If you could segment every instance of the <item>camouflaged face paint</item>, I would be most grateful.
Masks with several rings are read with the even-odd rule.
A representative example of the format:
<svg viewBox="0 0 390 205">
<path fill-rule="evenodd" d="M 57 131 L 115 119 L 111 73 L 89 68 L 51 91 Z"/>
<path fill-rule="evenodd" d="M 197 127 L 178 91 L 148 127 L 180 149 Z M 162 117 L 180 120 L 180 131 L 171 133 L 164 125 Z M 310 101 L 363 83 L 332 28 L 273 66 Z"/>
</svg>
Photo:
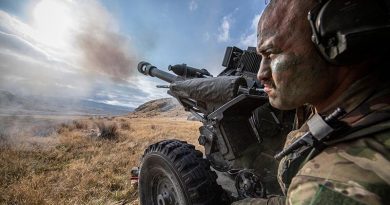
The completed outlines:
<svg viewBox="0 0 390 205">
<path fill-rule="evenodd" d="M 293 55 L 281 54 L 283 55 L 278 55 L 273 61 L 272 59 L 271 66 L 270 64 L 272 72 L 280 72 L 288 70 L 290 68 L 297 66 L 299 63 L 300 61 L 298 56 Z"/>
</svg>

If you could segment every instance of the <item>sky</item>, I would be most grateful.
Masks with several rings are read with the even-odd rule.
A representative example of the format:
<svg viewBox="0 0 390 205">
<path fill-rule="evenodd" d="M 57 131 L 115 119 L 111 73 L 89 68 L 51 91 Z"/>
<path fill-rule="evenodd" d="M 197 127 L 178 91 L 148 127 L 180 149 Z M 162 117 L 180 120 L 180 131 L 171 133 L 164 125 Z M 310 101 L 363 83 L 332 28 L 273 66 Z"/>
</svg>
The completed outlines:
<svg viewBox="0 0 390 205">
<path fill-rule="evenodd" d="M 139 74 L 136 68 L 139 61 L 146 61 L 165 71 L 169 65 L 185 63 L 189 66 L 208 69 L 214 76 L 223 70 L 221 63 L 227 46 L 236 46 L 244 49 L 256 45 L 256 28 L 259 17 L 266 4 L 264 0 L 229 1 L 224 0 L 58 0 L 0 0 L 0 89 L 24 96 L 35 95 L 83 99 L 115 105 L 136 107 L 147 101 L 168 96 L 165 89 L 159 89 L 154 86 L 168 84 L 160 80 Z"/>
</svg>

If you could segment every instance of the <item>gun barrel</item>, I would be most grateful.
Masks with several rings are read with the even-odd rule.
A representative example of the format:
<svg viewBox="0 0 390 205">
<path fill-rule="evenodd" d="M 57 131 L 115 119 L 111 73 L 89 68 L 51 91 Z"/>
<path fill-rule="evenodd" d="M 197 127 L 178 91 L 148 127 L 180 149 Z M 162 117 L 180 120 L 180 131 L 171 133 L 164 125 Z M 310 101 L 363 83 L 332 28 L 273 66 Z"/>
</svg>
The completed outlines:
<svg viewBox="0 0 390 205">
<path fill-rule="evenodd" d="M 143 61 L 138 64 L 138 71 L 143 74 L 146 75 L 153 76 L 151 77 L 156 77 L 167 82 L 172 83 L 176 81 L 184 80 L 183 79 L 183 78 L 179 76 L 177 76 L 161 70 L 147 62 L 146 62 Z"/>
</svg>

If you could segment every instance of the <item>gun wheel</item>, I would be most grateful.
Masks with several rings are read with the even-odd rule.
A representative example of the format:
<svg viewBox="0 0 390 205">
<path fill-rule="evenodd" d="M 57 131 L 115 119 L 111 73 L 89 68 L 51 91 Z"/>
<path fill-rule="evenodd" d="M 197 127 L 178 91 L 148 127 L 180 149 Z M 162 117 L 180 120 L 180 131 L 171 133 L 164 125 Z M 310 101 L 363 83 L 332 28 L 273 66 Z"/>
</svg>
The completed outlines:
<svg viewBox="0 0 390 205">
<path fill-rule="evenodd" d="M 220 204 L 222 189 L 216 182 L 217 175 L 210 170 L 210 166 L 207 160 L 203 159 L 201 151 L 195 150 L 194 146 L 182 141 L 172 140 L 165 140 L 149 146 L 145 151 L 140 166 L 139 181 L 140 205 L 181 205 L 204 204 Z"/>
</svg>

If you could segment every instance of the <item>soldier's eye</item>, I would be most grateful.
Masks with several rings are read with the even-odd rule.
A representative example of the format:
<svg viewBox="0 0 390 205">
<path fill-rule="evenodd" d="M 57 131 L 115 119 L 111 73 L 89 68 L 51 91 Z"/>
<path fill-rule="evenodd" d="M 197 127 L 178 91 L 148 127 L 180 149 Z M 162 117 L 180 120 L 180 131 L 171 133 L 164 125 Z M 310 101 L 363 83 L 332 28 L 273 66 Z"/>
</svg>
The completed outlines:
<svg viewBox="0 0 390 205">
<path fill-rule="evenodd" d="M 265 58 L 269 59 L 271 54 L 270 52 L 263 52 L 262 55 L 263 58 Z"/>
</svg>

